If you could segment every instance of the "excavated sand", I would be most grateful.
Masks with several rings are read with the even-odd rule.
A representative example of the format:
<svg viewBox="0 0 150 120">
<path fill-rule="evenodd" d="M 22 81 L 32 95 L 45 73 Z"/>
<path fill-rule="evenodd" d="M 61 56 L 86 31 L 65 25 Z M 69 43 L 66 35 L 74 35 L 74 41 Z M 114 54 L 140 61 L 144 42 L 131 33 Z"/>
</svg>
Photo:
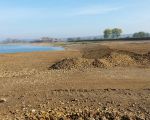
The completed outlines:
<svg viewBox="0 0 150 120">
<path fill-rule="evenodd" d="M 90 60 L 82 58 L 65 58 L 67 59 L 63 59 L 63 60 L 58 62 L 50 67 L 50 68 L 55 69 L 66 69 L 77 68 L 84 67 L 85 68 L 90 66 L 92 61 L 93 60 Z"/>
<path fill-rule="evenodd" d="M 149 64 L 150 60 L 150 53 L 144 54 L 137 54 L 132 52 L 117 50 L 112 50 L 104 48 L 107 50 L 104 53 L 104 49 L 97 49 L 95 51 L 95 55 L 94 53 L 94 50 L 91 50 L 91 52 L 87 51 L 89 52 L 88 55 L 85 51 L 85 54 L 82 55 L 82 58 L 67 58 L 62 60 L 58 62 L 57 62 L 50 67 L 50 69 L 64 69 L 81 68 L 90 68 L 94 67 L 103 68 L 119 66 L 121 67 L 130 66 L 137 66 L 145 64 Z M 94 56 L 92 56 L 93 54 L 94 54 Z M 103 51 L 98 51 L 101 50 Z"/>
</svg>

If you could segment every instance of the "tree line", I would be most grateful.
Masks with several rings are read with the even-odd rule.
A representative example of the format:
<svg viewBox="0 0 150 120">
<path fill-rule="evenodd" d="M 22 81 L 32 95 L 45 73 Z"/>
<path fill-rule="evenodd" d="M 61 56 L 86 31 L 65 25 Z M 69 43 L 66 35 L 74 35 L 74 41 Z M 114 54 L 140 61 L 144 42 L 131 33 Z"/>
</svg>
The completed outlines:
<svg viewBox="0 0 150 120">
<path fill-rule="evenodd" d="M 150 37 L 150 34 L 145 32 L 138 32 L 133 34 L 133 38 L 141 38 Z"/>
<path fill-rule="evenodd" d="M 123 32 L 123 30 L 119 28 L 115 28 L 111 29 L 105 29 L 104 32 L 104 38 L 107 39 L 116 39 L 120 37 Z M 131 36 L 134 38 L 141 38 L 150 37 L 150 33 L 142 32 L 139 32 L 135 33 Z"/>
<path fill-rule="evenodd" d="M 115 38 L 121 37 L 120 36 L 122 32 L 122 29 L 116 28 L 112 29 L 108 29 L 104 30 L 104 38 L 108 39 L 112 38 L 116 39 Z"/>
</svg>

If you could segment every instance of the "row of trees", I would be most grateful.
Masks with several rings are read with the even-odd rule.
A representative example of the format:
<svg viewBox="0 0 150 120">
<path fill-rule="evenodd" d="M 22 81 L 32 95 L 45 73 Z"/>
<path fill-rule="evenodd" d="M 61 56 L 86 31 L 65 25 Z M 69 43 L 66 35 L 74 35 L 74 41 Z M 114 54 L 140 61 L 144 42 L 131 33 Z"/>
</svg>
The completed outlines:
<svg viewBox="0 0 150 120">
<path fill-rule="evenodd" d="M 122 33 L 122 29 L 118 28 L 113 28 L 115 29 L 105 29 L 104 32 L 104 38 L 107 39 L 116 39 L 120 37 Z M 134 38 L 141 38 L 150 37 L 150 33 L 142 32 L 139 32 L 135 33 L 131 36 Z"/>
<path fill-rule="evenodd" d="M 115 29 L 106 29 L 104 32 L 104 38 L 108 39 L 113 38 L 119 38 L 122 32 L 122 29 L 118 28 L 113 28 Z"/>
<path fill-rule="evenodd" d="M 134 33 L 133 36 L 135 38 L 141 38 L 150 37 L 150 34 L 149 33 L 141 32 L 136 32 L 138 33 Z"/>
</svg>

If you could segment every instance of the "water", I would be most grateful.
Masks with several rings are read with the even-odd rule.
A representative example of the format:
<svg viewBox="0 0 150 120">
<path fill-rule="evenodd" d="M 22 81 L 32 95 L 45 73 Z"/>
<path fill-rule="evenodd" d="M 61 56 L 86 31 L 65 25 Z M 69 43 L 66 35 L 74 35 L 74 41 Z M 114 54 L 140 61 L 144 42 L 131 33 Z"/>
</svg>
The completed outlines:
<svg viewBox="0 0 150 120">
<path fill-rule="evenodd" d="M 46 46 L 42 46 L 28 45 L 22 45 L 24 44 L 20 45 L 21 44 L 17 45 L 4 44 L 0 44 L 0 53 L 11 53 L 26 52 L 31 52 L 46 51 L 55 51 L 64 50 L 64 48 L 62 47 L 58 47 Z"/>
</svg>

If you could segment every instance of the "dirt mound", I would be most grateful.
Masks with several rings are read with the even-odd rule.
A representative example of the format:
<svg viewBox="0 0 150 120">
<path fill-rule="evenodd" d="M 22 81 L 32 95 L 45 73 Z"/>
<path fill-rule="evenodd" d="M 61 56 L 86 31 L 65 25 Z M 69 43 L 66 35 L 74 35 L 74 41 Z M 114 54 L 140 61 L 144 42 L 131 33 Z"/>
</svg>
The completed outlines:
<svg viewBox="0 0 150 120">
<path fill-rule="evenodd" d="M 90 59 L 98 59 L 103 65 L 107 67 L 110 66 L 120 66 L 137 65 L 146 65 L 150 63 L 150 52 L 149 52 L 145 54 L 140 54 L 128 51 L 123 50 L 111 49 L 109 47 L 105 46 L 100 45 L 102 46 L 92 46 L 85 48 L 81 51 L 82 55 L 83 58 Z"/>
<path fill-rule="evenodd" d="M 97 59 L 108 58 L 112 55 L 117 53 L 117 55 L 122 55 L 127 57 L 128 56 L 135 60 L 136 62 L 141 63 L 146 60 L 146 61 L 150 61 L 150 52 L 149 52 L 145 54 L 140 54 L 128 51 L 123 50 L 111 49 L 109 47 L 102 45 L 94 45 L 96 46 L 92 46 L 86 47 L 81 50 L 82 56 L 83 58 L 90 59 Z"/>
<path fill-rule="evenodd" d="M 91 64 L 91 60 L 86 59 L 82 58 L 67 58 L 62 60 L 58 62 L 57 62 L 50 67 L 50 69 L 65 69 L 80 68 L 81 67 L 86 68 L 90 66 Z"/>
<path fill-rule="evenodd" d="M 50 69 L 66 69 L 79 68 L 83 68 L 98 67 L 104 67 L 103 63 L 98 59 L 92 59 L 78 58 L 65 58 L 67 59 L 63 59 L 62 61 L 57 62 L 50 67 Z"/>
<path fill-rule="evenodd" d="M 131 57 L 129 55 L 117 53 L 118 52 L 112 52 L 110 55 L 110 56 L 100 59 L 101 63 L 103 63 L 105 66 L 106 67 L 122 66 L 126 66 L 135 65 L 136 63 L 136 61 Z"/>
<path fill-rule="evenodd" d="M 118 50 L 116 50 L 117 53 L 126 55 L 130 56 L 133 60 L 134 58 L 134 61 L 138 62 L 136 63 L 144 64 L 150 62 L 150 52 L 149 52 L 145 54 L 140 54 L 128 51 Z"/>
<path fill-rule="evenodd" d="M 86 47 L 81 50 L 82 56 L 83 58 L 90 59 L 98 59 L 110 56 L 111 52 L 112 52 L 114 51 L 106 46 L 100 45 L 98 46 L 94 46 Z"/>
<path fill-rule="evenodd" d="M 138 54 L 133 52 L 121 50 L 113 50 L 109 48 L 104 46 L 99 46 L 101 47 L 96 47 L 86 48 L 81 51 L 82 53 L 82 58 L 70 58 L 64 59 L 60 61 L 55 63 L 55 64 L 50 67 L 50 69 L 64 69 L 81 68 L 96 68 L 94 67 L 103 68 L 119 66 L 123 67 L 126 66 L 133 66 L 146 65 L 150 63 L 150 52 L 149 52 L 145 54 Z"/>
<path fill-rule="evenodd" d="M 50 67 L 50 69 L 69 69 L 69 70 L 73 68 L 77 68 L 75 69 L 82 68 L 103 68 L 118 66 L 127 66 L 136 64 L 134 60 L 130 57 L 125 55 L 113 54 L 111 55 L 108 57 L 107 57 L 100 59 L 93 59 L 77 58 L 70 58 L 64 59 L 61 61 L 57 62 Z"/>
</svg>

